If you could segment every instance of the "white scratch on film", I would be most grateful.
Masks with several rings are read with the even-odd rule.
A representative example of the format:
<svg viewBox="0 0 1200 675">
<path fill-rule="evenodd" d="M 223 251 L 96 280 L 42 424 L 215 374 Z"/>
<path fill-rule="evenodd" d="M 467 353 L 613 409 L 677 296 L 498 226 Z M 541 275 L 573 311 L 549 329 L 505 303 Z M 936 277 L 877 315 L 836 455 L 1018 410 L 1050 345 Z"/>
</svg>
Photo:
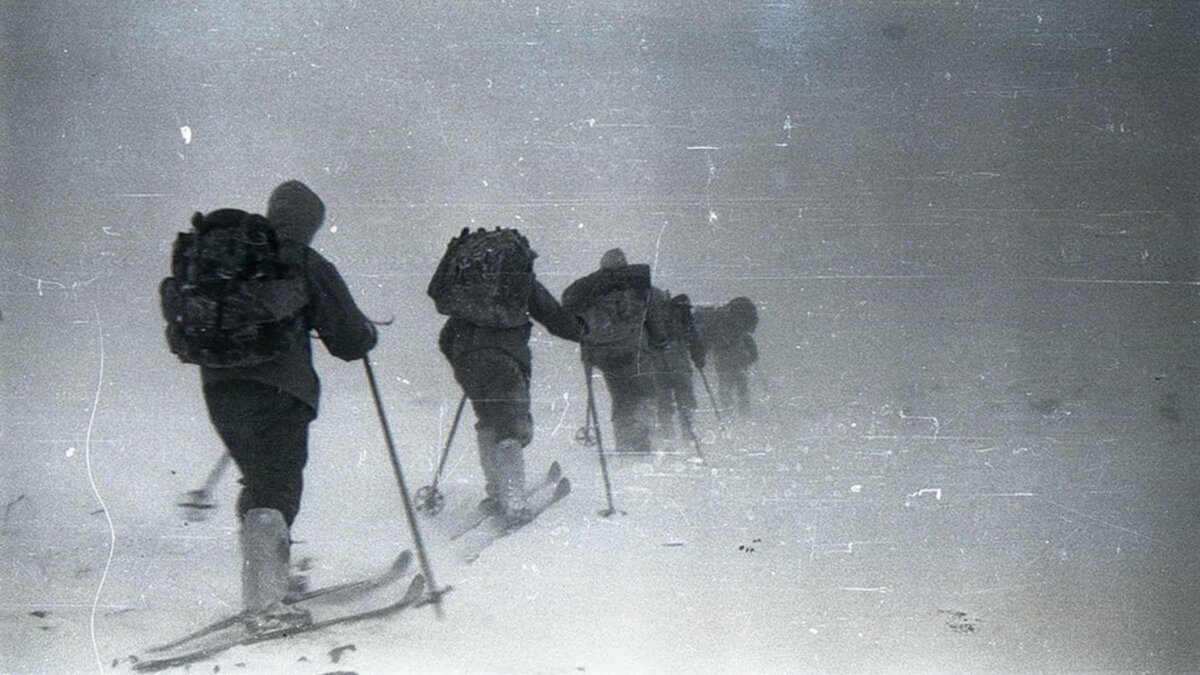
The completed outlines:
<svg viewBox="0 0 1200 675">
<path fill-rule="evenodd" d="M 553 430 L 551 431 L 550 436 L 553 437 L 564 425 L 566 416 L 571 407 L 568 392 L 563 392 L 562 397 L 564 404 L 563 410 Z"/>
<path fill-rule="evenodd" d="M 663 236 L 668 225 L 668 221 L 664 221 L 655 243 L 655 251 L 652 268 L 652 275 L 656 275 Z"/>
<path fill-rule="evenodd" d="M 115 531 L 110 514 L 97 486 L 91 464 L 91 438 L 97 414 L 104 378 L 105 357 L 103 331 L 98 310 L 93 308 L 99 339 L 99 363 L 96 390 L 84 442 L 85 460 L 90 485 L 105 517 L 109 531 L 110 542 L 107 560 L 93 599 L 89 622 L 89 629 L 94 653 L 99 672 L 104 672 L 104 667 L 102 663 L 96 638 L 96 617 L 99 606 L 99 600 L 111 567 L 115 545 Z"/>
<path fill-rule="evenodd" d="M 902 419 L 914 419 L 927 421 L 932 423 L 933 427 L 933 438 L 936 439 L 940 431 L 940 422 L 937 417 L 929 416 L 922 416 L 906 415 L 904 410 L 898 411 L 898 416 Z"/>
<path fill-rule="evenodd" d="M 662 240 L 669 221 L 664 221 L 656 239 L 654 256 L 651 265 L 651 278 L 657 278 L 657 272 Z M 642 339 L 646 324 L 646 319 L 649 315 L 650 303 L 647 303 L 641 324 L 639 327 L 639 343 Z M 637 359 L 637 367 L 640 372 L 641 364 L 641 360 Z"/>
</svg>

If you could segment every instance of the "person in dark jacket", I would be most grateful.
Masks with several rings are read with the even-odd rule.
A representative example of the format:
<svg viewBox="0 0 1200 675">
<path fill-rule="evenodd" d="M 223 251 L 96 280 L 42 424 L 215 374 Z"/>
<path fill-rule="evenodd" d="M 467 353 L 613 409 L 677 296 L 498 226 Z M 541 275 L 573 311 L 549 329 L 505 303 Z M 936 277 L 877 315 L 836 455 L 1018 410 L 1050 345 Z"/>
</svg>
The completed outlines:
<svg viewBox="0 0 1200 675">
<path fill-rule="evenodd" d="M 687 440 L 694 440 L 694 429 L 692 424 L 698 405 L 693 388 L 692 367 L 702 369 L 705 365 L 705 349 L 693 320 L 690 298 L 685 293 L 671 297 L 666 293 L 669 298 L 663 311 L 668 329 L 667 338 L 662 348 L 656 351 L 661 361 L 656 378 L 656 391 L 658 424 L 657 429 L 659 439 L 670 440 L 674 438 L 674 417 L 677 412 L 681 429 Z"/>
<path fill-rule="evenodd" d="M 475 425 L 480 463 L 485 481 L 485 496 L 478 508 L 486 514 L 502 516 L 514 524 L 529 518 L 525 488 L 525 465 L 523 451 L 533 438 L 533 422 L 530 406 L 530 385 L 532 370 L 532 355 L 529 345 L 532 325 L 529 321 L 511 328 L 497 328 L 478 325 L 453 315 L 445 323 L 439 335 L 439 349 L 451 365 L 455 379 L 471 402 L 476 419 Z M 528 317 L 540 323 L 554 336 L 575 342 L 579 339 L 578 327 L 555 298 L 535 277 L 531 277 L 532 288 L 528 303 Z"/>
<path fill-rule="evenodd" d="M 741 414 L 750 413 L 751 405 L 748 384 L 748 371 L 758 360 L 758 349 L 752 334 L 757 327 L 758 321 L 756 305 L 748 297 L 736 297 L 723 306 L 697 309 L 696 321 L 705 349 L 711 349 L 718 378 L 718 394 L 722 408 L 733 409 L 735 405 Z"/>
<path fill-rule="evenodd" d="M 563 306 L 575 315 L 581 326 L 582 358 L 586 369 L 598 368 L 603 375 L 611 400 L 611 418 L 618 452 L 647 453 L 652 450 L 651 429 L 653 424 L 656 374 L 660 371 L 661 357 L 658 352 L 666 343 L 667 332 L 661 312 L 667 301 L 665 293 L 651 285 L 649 266 L 642 264 L 630 265 L 622 249 L 613 248 L 601 257 L 600 269 L 572 283 L 563 294 Z"/>
<path fill-rule="evenodd" d="M 237 511 L 241 520 L 242 580 L 243 604 L 251 630 L 264 630 L 308 621 L 307 614 L 281 603 L 288 589 L 290 529 L 299 511 L 303 487 L 303 472 L 308 456 L 308 425 L 317 417 L 320 386 L 313 364 L 309 330 L 314 330 L 330 353 L 346 362 L 364 358 L 377 342 L 376 328 L 358 308 L 336 267 L 309 246 L 324 219 L 325 207 L 320 198 L 301 182 L 291 180 L 278 186 L 270 196 L 267 214 L 283 247 L 299 247 L 309 299 L 289 351 L 270 361 L 255 366 L 232 368 L 201 368 L 203 390 L 210 419 L 242 475 Z"/>
</svg>

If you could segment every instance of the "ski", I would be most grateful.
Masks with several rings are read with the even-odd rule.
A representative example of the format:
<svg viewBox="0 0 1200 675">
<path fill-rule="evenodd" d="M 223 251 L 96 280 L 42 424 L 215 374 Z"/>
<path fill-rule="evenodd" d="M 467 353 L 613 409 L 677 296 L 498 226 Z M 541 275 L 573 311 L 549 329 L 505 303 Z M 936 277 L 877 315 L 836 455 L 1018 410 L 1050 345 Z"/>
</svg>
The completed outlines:
<svg viewBox="0 0 1200 675">
<path fill-rule="evenodd" d="M 306 591 L 284 598 L 283 602 L 290 605 L 303 603 L 318 599 L 323 603 L 346 603 L 365 596 L 378 589 L 395 582 L 403 577 L 411 564 L 413 558 L 411 551 L 403 550 L 385 571 L 370 578 L 336 584 Z"/>
<path fill-rule="evenodd" d="M 529 504 L 530 518 L 515 524 L 506 524 L 501 516 L 489 516 L 475 529 L 471 530 L 462 547 L 464 563 L 474 562 L 486 548 L 499 539 L 509 536 L 534 520 L 543 512 L 570 494 L 571 486 L 569 479 L 563 477 L 553 484 L 553 490 L 542 490 L 529 495 Z"/>
<path fill-rule="evenodd" d="M 539 483 L 527 491 L 531 499 L 539 493 L 555 487 L 562 478 L 562 471 L 559 462 L 553 461 L 545 476 Z M 449 537 L 452 541 L 457 540 L 476 528 L 492 517 L 474 508 L 471 512 L 468 520 L 457 528 L 453 530 Z"/>
<path fill-rule="evenodd" d="M 302 592 L 285 598 L 283 602 L 289 605 L 299 604 L 320 598 L 325 602 L 342 603 L 358 599 L 403 577 L 412 560 L 412 553 L 405 549 L 383 573 L 367 579 L 337 584 Z M 170 642 L 148 648 L 146 652 L 157 653 L 170 650 L 205 636 L 242 622 L 247 616 L 244 611 L 218 620 Z"/>
<path fill-rule="evenodd" d="M 227 639 L 186 652 L 165 657 L 147 660 L 133 660 L 132 669 L 141 672 L 152 672 L 205 660 L 239 646 L 247 646 L 279 639 L 284 639 L 336 626 L 389 616 L 419 604 L 425 589 L 424 577 L 418 574 L 414 576 L 403 597 L 393 603 L 369 610 L 332 617 L 301 626 L 265 633 L 247 633 L 241 623 L 237 624 L 238 631 Z"/>
</svg>

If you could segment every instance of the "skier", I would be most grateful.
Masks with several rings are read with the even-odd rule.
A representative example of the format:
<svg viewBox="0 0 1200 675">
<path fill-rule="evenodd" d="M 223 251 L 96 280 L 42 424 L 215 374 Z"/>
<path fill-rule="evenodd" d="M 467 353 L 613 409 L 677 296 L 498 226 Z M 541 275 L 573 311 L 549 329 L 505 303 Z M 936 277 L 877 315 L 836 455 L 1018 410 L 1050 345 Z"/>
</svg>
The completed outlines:
<svg viewBox="0 0 1200 675">
<path fill-rule="evenodd" d="M 200 362 L 201 382 L 210 420 L 241 473 L 242 488 L 237 504 L 240 528 L 242 600 L 246 628 L 254 633 L 307 624 L 311 619 L 307 612 L 282 604 L 289 587 L 290 529 L 298 515 L 303 487 L 303 471 L 308 455 L 308 429 L 318 412 L 319 380 L 313 366 L 309 330 L 313 328 L 330 353 L 348 362 L 362 358 L 377 344 L 376 327 L 360 312 L 337 268 L 309 246 L 322 224 L 326 208 L 320 198 L 300 181 L 287 181 L 275 188 L 269 199 L 267 218 L 276 238 L 280 258 L 291 262 L 297 273 L 296 319 L 271 338 L 284 345 L 274 358 L 247 365 L 226 365 L 237 362 L 235 355 L 208 354 L 220 362 L 218 368 Z M 171 304 L 164 298 L 164 312 Z"/>
<path fill-rule="evenodd" d="M 650 266 L 644 264 L 630 265 L 622 249 L 614 248 L 603 254 L 598 270 L 572 283 L 563 294 L 563 307 L 577 317 L 581 330 L 582 357 L 586 369 L 599 368 L 604 377 L 612 404 L 611 416 L 618 452 L 648 453 L 652 450 L 650 434 L 655 394 L 655 380 L 660 358 L 655 352 L 668 344 L 662 309 L 667 298 L 664 292 L 651 286 Z"/>
<path fill-rule="evenodd" d="M 725 306 L 698 308 L 696 314 L 696 322 L 704 347 L 712 351 L 718 378 L 719 397 L 723 408 L 732 409 L 736 403 L 738 411 L 743 414 L 749 413 L 751 407 L 748 386 L 748 369 L 758 361 L 758 348 L 752 335 L 758 324 L 756 305 L 745 296 L 732 299 Z"/>
<path fill-rule="evenodd" d="M 470 400 L 475 414 L 479 458 L 485 482 L 485 496 L 477 508 L 485 514 L 499 516 L 509 526 L 522 524 L 532 517 L 527 508 L 524 451 L 533 438 L 533 422 L 530 407 L 530 383 L 532 365 L 530 317 L 543 325 L 553 335 L 577 343 L 579 328 L 532 272 L 535 254 L 516 229 L 498 229 L 493 231 L 464 229 L 450 244 L 427 290 L 441 313 L 449 316 L 439 335 L 439 349 L 451 366 L 456 381 Z"/>
<path fill-rule="evenodd" d="M 693 388 L 692 367 L 702 369 L 705 365 L 705 349 L 694 323 L 690 299 L 685 293 L 669 298 L 662 310 L 668 332 L 667 340 L 661 349 L 656 350 L 660 360 L 656 381 L 657 409 L 658 420 L 657 431 L 660 439 L 668 441 L 674 439 L 674 415 L 678 412 L 681 430 L 687 438 L 694 438 L 693 418 L 698 406 Z"/>
</svg>

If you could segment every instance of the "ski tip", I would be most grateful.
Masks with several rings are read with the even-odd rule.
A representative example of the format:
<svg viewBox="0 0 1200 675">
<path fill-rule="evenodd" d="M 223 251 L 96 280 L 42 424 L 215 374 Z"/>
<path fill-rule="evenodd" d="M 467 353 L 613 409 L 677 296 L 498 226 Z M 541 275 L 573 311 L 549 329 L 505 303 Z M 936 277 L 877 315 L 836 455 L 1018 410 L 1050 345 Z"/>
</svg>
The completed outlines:
<svg viewBox="0 0 1200 675">
<path fill-rule="evenodd" d="M 425 587 L 425 578 L 422 574 L 418 574 L 413 577 L 403 597 L 404 604 L 410 604 L 414 603 L 424 595 Z"/>
<path fill-rule="evenodd" d="M 562 477 L 562 471 L 561 466 L 558 461 L 553 461 L 547 474 L 548 478 L 548 482 L 553 482 Z"/>
<path fill-rule="evenodd" d="M 440 603 L 442 597 L 446 595 L 455 588 L 451 585 L 445 585 L 440 588 L 431 588 L 427 595 L 427 599 L 421 604 Z"/>
<path fill-rule="evenodd" d="M 571 484 L 568 478 L 563 477 L 558 482 L 555 488 L 554 495 L 555 500 L 563 498 L 571 492 Z"/>
<path fill-rule="evenodd" d="M 395 570 L 402 570 L 408 567 L 411 563 L 413 555 L 411 551 L 406 549 L 401 553 L 393 563 L 392 568 Z"/>
</svg>

